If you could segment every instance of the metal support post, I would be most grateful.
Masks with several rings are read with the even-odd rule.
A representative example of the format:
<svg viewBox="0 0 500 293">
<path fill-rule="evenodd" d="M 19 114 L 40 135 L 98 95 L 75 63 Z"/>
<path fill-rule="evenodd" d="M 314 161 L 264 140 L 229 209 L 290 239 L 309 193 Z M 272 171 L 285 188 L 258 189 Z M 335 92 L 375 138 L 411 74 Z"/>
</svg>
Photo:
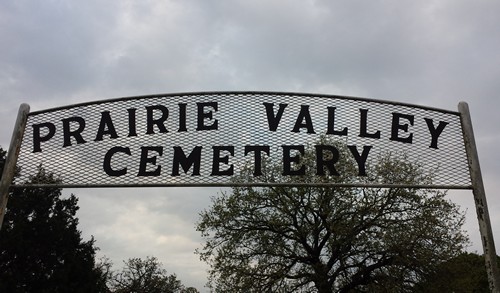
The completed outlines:
<svg viewBox="0 0 500 293">
<path fill-rule="evenodd" d="M 478 156 L 469 109 L 468 104 L 464 102 L 459 102 L 458 109 L 461 115 L 461 120 L 465 146 L 467 154 L 471 180 L 477 215 L 485 260 L 486 269 L 488 277 L 490 292 L 500 292 L 500 277 L 498 268 L 496 252 L 489 214 L 484 186 Z"/>
<path fill-rule="evenodd" d="M 30 108 L 28 104 L 21 104 L 19 109 L 17 118 L 6 159 L 2 175 L 0 182 L 0 231 L 2 226 L 6 210 L 7 204 L 10 185 L 13 179 L 16 167 L 17 160 L 19 153 Z"/>
</svg>

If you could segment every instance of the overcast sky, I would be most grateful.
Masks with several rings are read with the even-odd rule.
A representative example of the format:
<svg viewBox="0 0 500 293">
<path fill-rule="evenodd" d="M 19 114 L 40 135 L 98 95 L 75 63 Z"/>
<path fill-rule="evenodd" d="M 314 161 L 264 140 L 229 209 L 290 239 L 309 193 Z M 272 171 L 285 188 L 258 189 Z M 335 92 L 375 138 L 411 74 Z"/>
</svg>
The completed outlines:
<svg viewBox="0 0 500 293">
<path fill-rule="evenodd" d="M 367 97 L 456 110 L 459 100 L 467 101 L 470 106 L 496 243 L 500 243 L 500 173 L 500 132 L 498 128 L 500 124 L 500 2 L 451 0 L 423 1 L 316 1 L 312 0 L 278 1 L 95 1 L 0 1 L 0 126 L 0 146 L 8 148 L 18 106 L 24 102 L 30 104 L 32 111 L 82 102 L 126 96 L 193 91 L 259 90 L 305 92 Z M 89 189 L 65 190 L 80 197 L 79 226 L 87 240 L 93 234 L 101 252 L 119 266 L 124 258 L 157 256 L 170 273 L 176 273 L 184 284 L 202 289 L 206 281 L 206 267 L 193 252 L 200 244 L 200 237 L 194 228 L 198 213 L 209 206 L 210 198 L 220 192 L 218 188 L 151 188 L 147 189 Z M 471 251 L 482 251 L 471 191 L 451 193 L 450 198 L 468 210 L 466 228 L 472 239 Z"/>
</svg>

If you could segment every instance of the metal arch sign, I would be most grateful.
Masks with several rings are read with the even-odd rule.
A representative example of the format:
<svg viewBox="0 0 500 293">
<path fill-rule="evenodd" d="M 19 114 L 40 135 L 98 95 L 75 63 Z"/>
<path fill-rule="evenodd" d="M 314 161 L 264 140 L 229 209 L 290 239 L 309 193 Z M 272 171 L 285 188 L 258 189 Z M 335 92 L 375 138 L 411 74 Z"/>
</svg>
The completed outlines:
<svg viewBox="0 0 500 293">
<path fill-rule="evenodd" d="M 406 152 L 411 159 L 418 160 L 435 174 L 434 187 L 455 188 L 470 188 L 467 160 L 458 113 L 454 112 L 366 99 L 307 94 L 252 92 L 196 93 L 160 95 L 126 98 L 82 104 L 30 113 L 17 164 L 22 166 L 21 176 L 16 179 L 15 185 L 23 185 L 40 164 L 48 171 L 60 177 L 62 186 L 80 187 L 101 186 L 184 186 L 231 185 L 231 178 L 237 175 L 245 162 L 251 161 L 256 177 L 251 184 L 268 184 L 259 180 L 261 161 L 265 156 L 281 159 L 283 176 L 291 176 L 315 170 L 307 170 L 294 163 L 295 157 L 304 151 L 306 145 L 314 143 L 321 135 L 341 140 L 347 145 L 349 151 L 340 155 L 351 157 L 356 163 L 359 176 L 366 176 L 366 166 L 382 152 Z M 316 161 L 319 166 L 331 164 L 334 168 L 335 162 Z"/>
<path fill-rule="evenodd" d="M 279 158 L 282 163 L 282 176 L 293 176 L 315 171 L 301 167 L 298 158 L 306 146 L 318 141 L 319 136 L 332 137 L 343 141 L 347 147 L 340 156 L 351 156 L 357 166 L 356 178 L 366 177 L 367 167 L 381 153 L 405 153 L 435 175 L 431 185 L 411 187 L 473 190 L 491 291 L 500 292 L 500 282 L 490 221 L 469 111 L 466 103 L 460 103 L 458 112 L 400 103 L 342 96 L 273 92 L 202 92 L 155 95 L 114 99 L 74 105 L 30 113 L 28 104 L 21 105 L 0 183 L 0 229 L 4 217 L 10 188 L 49 187 L 194 186 L 235 186 L 231 180 L 246 163 L 253 162 L 255 180 L 243 184 L 261 186 L 271 185 L 259 180 L 262 159 L 266 156 Z M 31 184 L 27 181 L 40 165 L 62 179 L 56 184 Z M 334 168 L 336 161 L 324 161 L 322 155 L 316 155 L 317 175 L 322 175 L 323 167 Z M 383 183 L 368 184 L 355 180 L 348 186 L 381 187 L 394 187 L 395 185 Z M 317 145 L 316 151 L 332 151 L 332 147 Z M 21 175 L 12 182 L 17 164 L 21 169 Z M 347 186 L 333 183 L 327 186 Z"/>
</svg>

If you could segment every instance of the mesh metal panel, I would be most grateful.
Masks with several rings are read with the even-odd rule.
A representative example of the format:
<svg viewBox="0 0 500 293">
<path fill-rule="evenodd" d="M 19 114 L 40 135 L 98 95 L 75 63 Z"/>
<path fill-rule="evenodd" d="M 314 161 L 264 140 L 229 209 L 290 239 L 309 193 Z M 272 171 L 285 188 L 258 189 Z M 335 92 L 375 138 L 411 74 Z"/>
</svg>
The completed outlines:
<svg viewBox="0 0 500 293">
<path fill-rule="evenodd" d="M 211 176 L 213 169 L 214 146 L 234 146 L 234 156 L 222 150 L 219 157 L 228 156 L 228 163 L 216 163 L 222 172 L 232 165 L 236 177 L 246 161 L 253 159 L 253 153 L 245 155 L 245 145 L 265 145 L 270 147 L 270 157 L 282 158 L 283 154 L 282 145 L 301 145 L 314 144 L 321 134 L 343 140 L 347 145 L 372 146 L 368 160 L 368 165 L 380 155 L 389 152 L 396 154 L 406 153 L 410 160 L 420 162 L 426 169 L 436 173 L 432 185 L 461 188 L 469 188 L 471 184 L 463 141 L 459 114 L 454 112 L 373 100 L 347 97 L 290 93 L 254 92 L 222 92 L 218 93 L 188 93 L 126 98 L 96 102 L 30 113 L 18 161 L 22 175 L 16 179 L 14 186 L 23 186 L 41 165 L 61 178 L 63 186 L 80 187 L 105 186 L 188 186 L 231 185 L 231 176 Z M 174 147 L 180 147 L 186 157 L 197 147 L 201 147 L 200 174 L 193 176 L 194 165 L 185 173 L 182 167 L 178 176 L 172 176 L 173 171 Z M 408 132 L 399 129 L 398 136 L 402 138 L 412 135 L 412 144 L 391 140 L 391 129 L 394 117 L 393 112 L 413 117 L 413 125 L 408 125 Z M 153 124 L 154 134 L 148 134 L 148 107 L 162 105 L 168 109 L 168 118 L 162 123 L 168 132 L 160 133 L 159 125 Z M 83 141 L 78 142 L 75 136 L 67 136 L 71 145 L 64 146 L 64 135 L 63 120 L 80 116 L 86 122 L 81 134 Z M 274 103 L 274 116 L 282 103 L 287 105 L 275 131 L 270 130 L 264 103 Z M 425 118 L 432 119 L 435 128 L 441 120 L 447 123 L 437 141 L 437 148 L 431 148 L 432 136 Z M 123 148 L 111 156 L 109 168 L 127 173 L 110 177 L 104 170 L 104 159 L 109 151 L 117 147 Z M 328 107 L 335 107 L 334 116 L 335 131 L 347 129 L 347 136 L 327 134 L 329 122 Z M 141 163 L 141 147 L 156 147 L 145 155 L 152 160 L 143 163 L 149 176 L 138 176 Z M 366 110 L 366 124 L 368 133 L 380 132 L 380 138 L 360 137 L 362 110 Z M 163 112 L 153 108 L 150 119 L 159 120 Z M 34 149 L 35 129 L 39 129 L 39 152 Z M 55 126 L 55 134 L 48 140 L 49 128 L 44 126 L 48 122 Z M 307 117 L 298 118 L 302 109 L 311 115 L 311 124 L 307 124 Z M 66 131 L 76 132 L 79 124 L 73 120 Z M 102 123 L 104 112 L 108 113 L 112 123 Z M 211 128 L 217 122 L 217 129 L 197 130 L 201 123 L 204 128 Z M 408 118 L 400 118 L 399 125 L 409 124 Z M 301 125 L 299 132 L 292 132 L 298 120 Z M 309 133 L 307 126 L 312 125 L 315 133 Z M 102 141 L 99 138 L 99 128 L 101 124 Z M 135 120 L 129 113 L 134 112 Z M 253 184 L 259 184 L 258 178 Z M 151 175 L 156 170 L 159 174 Z"/>
</svg>

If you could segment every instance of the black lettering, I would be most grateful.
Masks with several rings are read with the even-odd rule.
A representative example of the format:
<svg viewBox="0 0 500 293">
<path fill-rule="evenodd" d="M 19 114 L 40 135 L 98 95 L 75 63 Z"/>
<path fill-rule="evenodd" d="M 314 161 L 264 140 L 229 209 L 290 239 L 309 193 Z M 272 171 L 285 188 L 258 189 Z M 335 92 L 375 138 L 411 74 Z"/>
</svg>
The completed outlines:
<svg viewBox="0 0 500 293">
<path fill-rule="evenodd" d="M 218 121 L 217 119 L 213 119 L 213 111 L 217 112 L 218 110 L 218 103 L 216 102 L 206 102 L 204 103 L 197 103 L 197 130 L 217 130 L 218 128 Z M 206 118 L 208 120 L 214 120 L 212 124 L 206 125 L 205 122 Z M 210 107 L 214 110 L 212 111 L 205 112 L 206 107 Z"/>
<path fill-rule="evenodd" d="M 304 146 L 302 145 L 282 145 L 283 153 L 283 175 L 305 175 L 306 169 L 305 165 L 302 165 L 299 169 L 293 170 L 292 169 L 292 163 L 298 164 L 300 163 L 301 155 L 304 155 Z M 293 156 L 291 156 L 291 152 L 292 150 L 296 150 L 300 153 Z"/>
<path fill-rule="evenodd" d="M 431 139 L 431 143 L 429 147 L 432 148 L 438 149 L 438 139 L 448 122 L 440 121 L 437 128 L 434 127 L 434 125 L 433 120 L 428 118 L 424 118 L 427 124 L 430 133 L 432 138 Z"/>
<path fill-rule="evenodd" d="M 357 146 L 353 145 L 352 146 L 348 146 L 348 147 L 352 154 L 358 165 L 358 176 L 366 176 L 366 161 L 368 157 L 370 149 L 373 147 L 371 146 L 363 146 L 363 151 L 360 155 L 357 149 Z"/>
<path fill-rule="evenodd" d="M 231 156 L 234 156 L 234 146 L 213 146 L 213 157 L 212 172 L 209 176 L 222 176 L 224 175 L 229 176 L 233 175 L 233 172 L 234 166 L 231 164 L 229 168 L 225 170 L 220 171 L 220 163 L 226 164 L 226 166 L 229 162 L 229 155 L 228 155 L 221 157 L 221 151 L 225 151 L 229 152 Z"/>
<path fill-rule="evenodd" d="M 185 103 L 180 103 L 178 104 L 179 108 L 179 127 L 178 132 L 183 132 L 187 131 L 187 124 L 186 120 L 187 112 L 187 104 Z"/>
<path fill-rule="evenodd" d="M 157 166 L 156 170 L 151 171 L 147 171 L 147 164 L 149 163 L 155 166 L 156 166 L 157 156 L 155 156 L 149 157 L 149 152 L 152 151 L 157 152 L 158 156 L 162 156 L 163 152 L 163 147 L 159 146 L 149 146 L 147 147 L 141 147 L 141 153 L 139 171 L 137 176 L 159 176 L 161 173 L 161 165 Z"/>
<path fill-rule="evenodd" d="M 41 152 L 41 142 L 44 142 L 50 140 L 54 135 L 56 131 L 56 128 L 54 124 L 49 122 L 44 123 L 36 124 L 32 125 L 33 129 L 33 152 Z M 47 129 L 47 133 L 43 136 L 41 136 L 41 128 L 45 128 Z"/>
<path fill-rule="evenodd" d="M 269 156 L 270 151 L 270 147 L 268 146 L 263 146 L 247 145 L 244 152 L 245 156 L 250 152 L 254 152 L 254 171 L 253 175 L 256 176 L 260 176 L 263 174 L 262 171 L 262 152 L 264 152 Z"/>
<path fill-rule="evenodd" d="M 81 117 L 80 117 L 74 116 L 76 117 L 65 118 L 67 119 L 62 119 L 63 125 L 63 141 L 64 139 L 63 147 L 69 146 L 73 145 L 71 143 L 71 137 L 74 137 L 78 145 L 79 144 L 84 143 L 86 142 L 81 135 L 85 127 L 85 120 Z M 79 124 L 76 130 L 71 130 L 71 122 L 75 122 Z"/>
<path fill-rule="evenodd" d="M 301 105 L 301 109 L 296 121 L 295 125 L 292 131 L 298 133 L 302 127 L 307 129 L 307 133 L 315 133 L 313 127 L 312 121 L 309 110 L 309 106 L 307 105 Z"/>
<path fill-rule="evenodd" d="M 111 139 L 112 138 L 118 138 L 115 128 L 112 122 L 111 116 L 109 111 L 103 111 L 105 112 L 101 112 L 101 118 L 100 123 L 97 134 L 96 135 L 95 141 L 102 141 L 104 135 L 109 135 Z"/>
<path fill-rule="evenodd" d="M 202 146 L 196 146 L 187 158 L 180 146 L 174 146 L 174 155 L 172 169 L 172 176 L 179 176 L 179 166 L 181 166 L 186 174 L 192 165 L 193 167 L 193 171 L 191 176 L 195 176 L 200 175 L 200 167 Z"/>
<path fill-rule="evenodd" d="M 338 162 L 340 156 L 337 148 L 333 146 L 329 145 L 315 145 L 316 153 L 316 164 L 317 170 L 316 174 L 320 176 L 325 176 L 325 166 L 332 175 L 338 176 L 339 174 L 334 165 Z M 325 151 L 329 151 L 330 155 L 326 154 Z"/>
<path fill-rule="evenodd" d="M 335 130 L 334 124 L 335 120 L 335 113 L 336 107 L 327 107 L 328 111 L 328 125 L 327 134 L 337 135 L 342 136 L 346 136 L 348 133 L 348 129 L 349 128 L 345 127 L 340 131 Z"/>
<path fill-rule="evenodd" d="M 414 123 L 414 116 L 412 115 L 403 114 L 394 112 L 393 114 L 392 112 L 393 117 L 392 118 L 391 135 L 390 140 L 397 141 L 405 143 L 412 143 L 413 133 L 411 133 L 406 137 L 400 137 L 399 134 L 399 130 L 401 130 L 405 132 L 408 132 L 408 125 L 407 123 L 403 124 L 400 124 L 400 118 L 408 120 L 409 123 L 412 127 Z"/>
<path fill-rule="evenodd" d="M 380 137 L 380 131 L 376 131 L 375 133 L 368 133 L 367 130 L 367 116 L 368 110 L 366 109 L 359 109 L 360 113 L 360 132 L 359 136 L 362 137 L 374 138 L 379 139 Z"/>
<path fill-rule="evenodd" d="M 130 149 L 127 147 L 113 147 L 106 153 L 104 159 L 103 164 L 103 168 L 106 174 L 113 177 L 125 175 L 127 173 L 127 169 L 125 166 L 123 169 L 117 170 L 112 169 L 111 164 L 111 160 L 114 154 L 118 153 L 119 152 L 127 154 L 130 156 L 131 154 Z"/>
<path fill-rule="evenodd" d="M 147 129 L 146 134 L 153 134 L 155 133 L 154 128 L 155 124 L 160 132 L 161 133 L 167 133 L 168 131 L 164 123 L 168 119 L 169 113 L 168 108 L 162 105 L 155 105 L 153 106 L 147 106 L 145 107 L 147 111 Z M 156 120 L 154 116 L 155 110 L 159 110 L 161 112 L 161 116 L 158 118 Z"/>
<path fill-rule="evenodd" d="M 129 108 L 131 109 L 127 109 L 128 115 L 129 126 L 128 137 L 130 137 L 137 136 L 136 125 L 136 109 L 134 108 Z"/>
<path fill-rule="evenodd" d="M 279 104 L 279 108 L 277 113 L 278 114 L 274 115 L 274 103 L 263 103 L 266 109 L 267 118 L 268 122 L 269 130 L 272 131 L 276 131 L 283 114 L 285 109 L 287 106 L 287 104 Z"/>
</svg>

